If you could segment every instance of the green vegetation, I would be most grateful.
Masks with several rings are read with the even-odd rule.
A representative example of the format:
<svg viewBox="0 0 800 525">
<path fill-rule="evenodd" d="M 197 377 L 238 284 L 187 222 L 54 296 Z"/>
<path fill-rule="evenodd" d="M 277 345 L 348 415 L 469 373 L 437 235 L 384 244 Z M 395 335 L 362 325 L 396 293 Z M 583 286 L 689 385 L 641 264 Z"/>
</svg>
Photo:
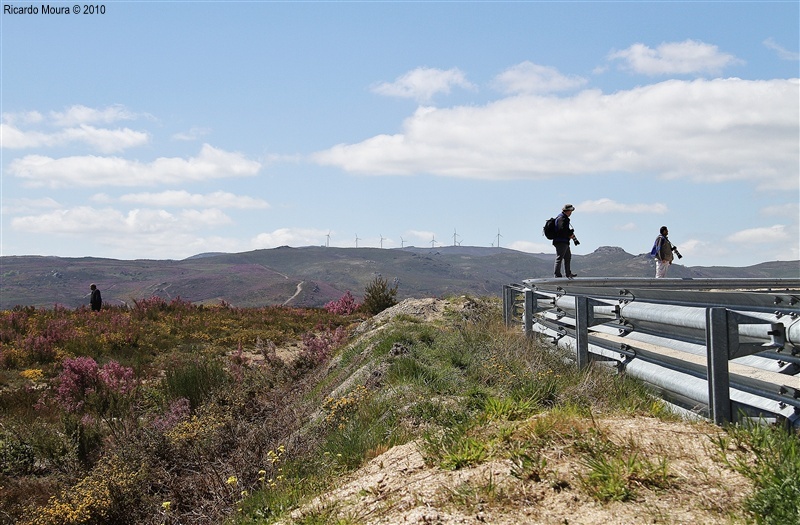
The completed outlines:
<svg viewBox="0 0 800 525">
<path fill-rule="evenodd" d="M 746 502 L 746 507 L 752 514 L 756 523 L 770 525 L 800 524 L 800 440 L 783 429 L 755 423 L 750 423 L 742 426 L 728 428 L 728 434 L 717 441 L 721 455 L 729 466 L 753 481 L 755 490 Z"/>
<path fill-rule="evenodd" d="M 503 326 L 497 300 L 462 298 L 449 300 L 443 319 L 423 321 L 400 306 L 395 316 L 371 319 L 319 309 L 203 307 L 154 299 L 103 311 L 19 308 L 0 314 L 0 524 L 168 524 L 189 523 L 270 524 L 365 523 L 366 517 L 345 508 L 341 502 L 316 498 L 337 485 L 341 477 L 396 446 L 414 442 L 427 465 L 441 471 L 456 471 L 499 462 L 518 483 L 513 490 L 490 475 L 431 496 L 444 505 L 476 512 L 499 506 L 516 508 L 542 490 L 575 491 L 601 505 L 631 502 L 650 494 L 673 490 L 679 483 L 670 459 L 659 455 L 657 448 L 619 437 L 597 422 L 604 418 L 641 417 L 669 419 L 668 411 L 641 383 L 600 366 L 578 373 L 569 354 Z M 755 488 L 747 508 L 719 509 L 758 523 L 798 523 L 800 458 L 796 436 L 762 427 L 731 429 L 717 437 L 719 465 L 752 478 Z M 574 476 L 555 466 L 563 456 L 577 457 Z M 382 487 L 365 487 L 366 495 L 380 496 Z"/>
<path fill-rule="evenodd" d="M 398 285 L 390 286 L 385 278 L 381 276 L 377 276 L 367 285 L 362 305 L 362 309 L 366 312 L 373 315 L 377 314 L 386 309 L 397 304 L 396 298 L 398 289 Z"/>
</svg>

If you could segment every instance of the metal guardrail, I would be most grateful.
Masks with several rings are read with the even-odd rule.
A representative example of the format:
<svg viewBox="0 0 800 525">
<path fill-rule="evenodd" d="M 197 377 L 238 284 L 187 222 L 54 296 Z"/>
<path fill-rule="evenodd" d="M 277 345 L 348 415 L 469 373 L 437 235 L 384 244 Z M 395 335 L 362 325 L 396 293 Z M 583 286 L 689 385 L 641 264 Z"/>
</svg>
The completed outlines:
<svg viewBox="0 0 800 525">
<path fill-rule="evenodd" d="M 594 361 L 602 362 L 649 383 L 669 402 L 722 424 L 735 421 L 742 417 L 765 417 L 783 420 L 792 427 L 800 427 L 800 279 L 658 279 L 576 278 L 572 279 L 528 279 L 519 284 L 505 285 L 503 289 L 504 318 L 507 326 L 521 325 L 525 333 L 551 339 L 554 344 L 573 350 L 578 368 L 584 368 Z"/>
</svg>

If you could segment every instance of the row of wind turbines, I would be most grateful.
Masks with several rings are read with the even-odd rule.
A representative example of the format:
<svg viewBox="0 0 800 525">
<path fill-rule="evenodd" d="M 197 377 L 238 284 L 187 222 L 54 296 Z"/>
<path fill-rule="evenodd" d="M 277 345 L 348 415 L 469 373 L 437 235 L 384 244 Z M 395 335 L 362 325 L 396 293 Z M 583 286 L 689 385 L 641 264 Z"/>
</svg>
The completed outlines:
<svg viewBox="0 0 800 525">
<path fill-rule="evenodd" d="M 454 228 L 453 237 L 453 242 L 452 246 L 461 246 L 460 236 Z M 493 240 L 491 247 L 500 247 L 500 240 L 502 236 L 499 227 L 496 237 L 496 244 Z M 435 239 L 435 235 L 433 235 L 430 242 L 431 248 L 435 247 L 437 243 L 441 246 L 442 244 Z M 330 247 L 330 229 L 327 235 L 326 233 L 326 247 Z M 355 248 L 359 247 L 358 243 L 361 239 L 356 232 L 355 241 Z M 380 248 L 383 249 L 383 240 L 388 240 L 381 235 L 383 234 L 379 234 L 380 240 Z M 401 243 L 401 248 L 405 247 L 405 241 L 402 236 L 400 237 Z"/>
</svg>

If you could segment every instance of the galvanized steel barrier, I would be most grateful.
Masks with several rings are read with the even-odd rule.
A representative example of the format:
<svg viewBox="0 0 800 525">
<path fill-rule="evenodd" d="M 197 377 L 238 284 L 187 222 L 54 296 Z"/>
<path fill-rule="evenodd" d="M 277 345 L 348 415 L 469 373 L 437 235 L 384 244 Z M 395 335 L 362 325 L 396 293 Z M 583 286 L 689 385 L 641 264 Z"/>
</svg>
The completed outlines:
<svg viewBox="0 0 800 525">
<path fill-rule="evenodd" d="M 653 386 L 666 401 L 722 424 L 736 421 L 742 417 L 763 417 L 781 420 L 794 427 L 800 426 L 800 279 L 706 279 L 577 278 L 573 279 L 528 279 L 519 284 L 505 285 L 503 289 L 504 320 L 508 326 L 520 326 L 527 335 L 545 338 L 573 352 L 577 366 L 582 369 L 595 360 L 611 365 Z"/>
</svg>

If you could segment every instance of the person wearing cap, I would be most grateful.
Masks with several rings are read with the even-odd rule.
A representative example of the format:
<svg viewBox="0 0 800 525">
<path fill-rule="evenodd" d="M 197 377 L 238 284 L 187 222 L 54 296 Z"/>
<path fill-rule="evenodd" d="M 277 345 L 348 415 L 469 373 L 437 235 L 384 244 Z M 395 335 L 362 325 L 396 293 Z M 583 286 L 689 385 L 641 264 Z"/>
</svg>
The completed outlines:
<svg viewBox="0 0 800 525">
<path fill-rule="evenodd" d="M 571 271 L 571 259 L 570 240 L 575 239 L 574 232 L 570 225 L 570 217 L 575 209 L 573 205 L 566 204 L 562 207 L 562 211 L 555 219 L 556 234 L 552 242 L 556 250 L 556 255 L 554 269 L 554 276 L 559 279 L 565 275 L 568 279 L 578 276 Z M 561 271 L 562 261 L 564 268 L 564 275 Z"/>
<path fill-rule="evenodd" d="M 90 296 L 90 303 L 92 311 L 100 311 L 102 304 L 102 300 L 100 291 L 93 282 L 90 286 L 91 293 Z"/>
<path fill-rule="evenodd" d="M 669 229 L 665 226 L 660 227 L 660 235 L 656 238 L 654 246 L 656 266 L 655 278 L 665 278 L 668 270 L 674 259 L 673 252 L 674 248 L 668 238 Z"/>
</svg>

